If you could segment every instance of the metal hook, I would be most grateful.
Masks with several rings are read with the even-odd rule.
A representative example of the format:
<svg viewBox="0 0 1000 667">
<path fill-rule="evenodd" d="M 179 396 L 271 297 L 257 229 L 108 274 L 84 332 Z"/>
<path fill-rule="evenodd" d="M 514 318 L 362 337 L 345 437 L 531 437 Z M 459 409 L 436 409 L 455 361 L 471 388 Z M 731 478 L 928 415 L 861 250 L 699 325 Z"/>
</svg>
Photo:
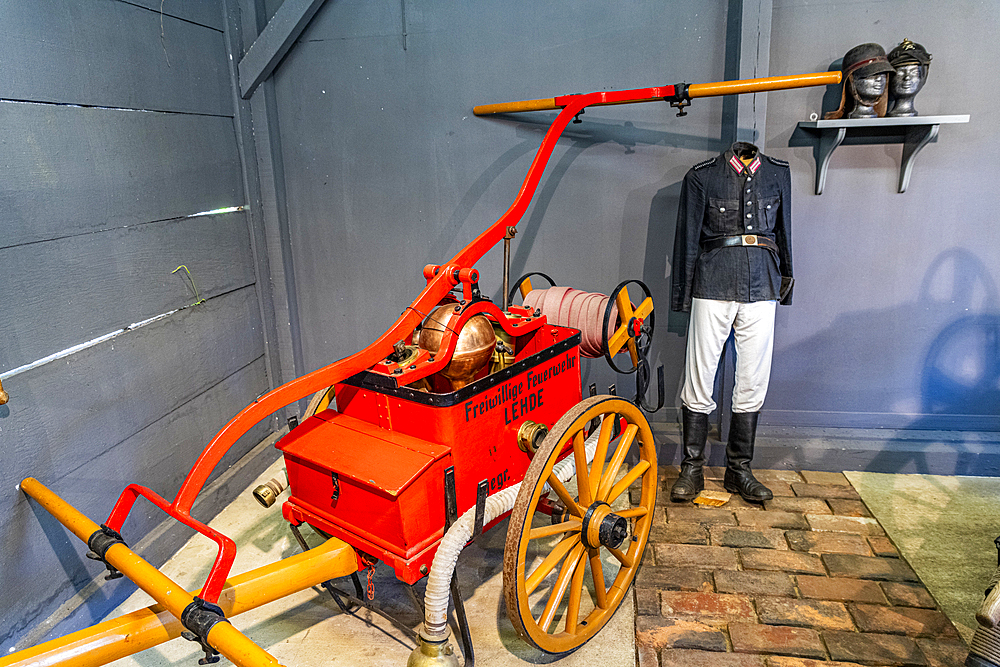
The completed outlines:
<svg viewBox="0 0 1000 667">
<path fill-rule="evenodd" d="M 663 407 L 664 403 L 664 372 L 662 364 L 657 369 L 657 400 L 655 408 L 645 402 L 645 395 L 649 384 L 650 374 L 648 361 L 645 355 L 640 351 L 636 375 L 636 394 L 634 403 L 642 409 L 650 413 L 654 413 Z"/>
</svg>

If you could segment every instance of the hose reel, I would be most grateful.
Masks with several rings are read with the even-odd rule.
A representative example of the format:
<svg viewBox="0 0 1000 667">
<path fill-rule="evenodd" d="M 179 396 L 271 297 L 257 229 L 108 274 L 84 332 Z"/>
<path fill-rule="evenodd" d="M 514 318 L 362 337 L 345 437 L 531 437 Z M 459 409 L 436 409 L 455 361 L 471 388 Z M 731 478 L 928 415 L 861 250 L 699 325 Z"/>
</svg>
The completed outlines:
<svg viewBox="0 0 1000 667">
<path fill-rule="evenodd" d="M 517 281 L 510 294 L 510 300 L 518 290 L 523 295 L 523 307 L 541 311 L 551 323 L 580 330 L 581 334 L 580 355 L 587 358 L 605 357 L 612 369 L 621 374 L 636 374 L 636 396 L 634 402 L 648 412 L 655 412 L 663 406 L 664 397 L 663 365 L 657 368 L 658 397 L 655 407 L 646 403 L 645 396 L 650 380 L 650 367 L 647 356 L 651 345 L 654 328 L 653 302 L 649 288 L 639 280 L 628 280 L 619 284 L 610 296 L 556 285 L 552 279 L 542 273 L 529 273 Z M 642 291 L 644 297 L 638 307 L 633 307 L 627 287 L 635 283 Z M 543 289 L 532 289 L 530 276 L 542 276 L 553 286 Z M 614 357 L 626 351 L 631 361 L 631 367 L 623 368 L 616 363 Z"/>
<path fill-rule="evenodd" d="M 516 293 L 520 292 L 523 300 L 534 288 L 531 281 L 531 276 L 538 276 L 543 278 L 548 282 L 550 287 L 555 287 L 556 285 L 553 279 L 547 275 L 541 272 L 531 272 L 522 276 L 511 289 L 508 295 L 508 303 L 512 303 Z"/>
</svg>

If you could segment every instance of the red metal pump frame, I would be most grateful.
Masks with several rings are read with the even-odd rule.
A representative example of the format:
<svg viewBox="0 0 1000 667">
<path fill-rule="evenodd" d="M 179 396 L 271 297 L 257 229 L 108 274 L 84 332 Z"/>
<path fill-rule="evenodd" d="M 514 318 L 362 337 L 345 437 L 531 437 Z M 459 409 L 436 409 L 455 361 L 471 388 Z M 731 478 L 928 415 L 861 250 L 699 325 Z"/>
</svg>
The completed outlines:
<svg viewBox="0 0 1000 667">
<path fill-rule="evenodd" d="M 203 450 L 171 503 L 148 488 L 133 483 L 123 491 L 105 525 L 119 533 L 138 496 L 145 498 L 167 514 L 216 542 L 220 550 L 200 596 L 209 603 L 216 603 L 234 562 L 236 549 L 232 540 L 190 516 L 191 507 L 212 471 L 232 445 L 254 425 L 279 409 L 342 381 L 374 365 L 392 353 L 394 343 L 406 338 L 436 305 L 461 282 L 468 299 L 472 284 L 478 280 L 478 273 L 473 267 L 489 249 L 502 241 L 509 227 L 515 227 L 526 212 L 557 142 L 569 122 L 588 106 L 658 101 L 807 86 L 839 82 L 839 71 L 714 84 L 674 85 L 618 91 L 608 91 L 552 98 L 534 109 L 562 109 L 548 129 L 513 203 L 501 217 L 444 265 L 424 267 L 426 286 L 389 329 L 370 345 L 356 353 L 289 382 L 262 395 L 228 422 Z M 443 342 L 444 352 L 425 367 L 428 374 L 444 368 L 450 358 L 458 337 L 450 331 Z"/>
</svg>

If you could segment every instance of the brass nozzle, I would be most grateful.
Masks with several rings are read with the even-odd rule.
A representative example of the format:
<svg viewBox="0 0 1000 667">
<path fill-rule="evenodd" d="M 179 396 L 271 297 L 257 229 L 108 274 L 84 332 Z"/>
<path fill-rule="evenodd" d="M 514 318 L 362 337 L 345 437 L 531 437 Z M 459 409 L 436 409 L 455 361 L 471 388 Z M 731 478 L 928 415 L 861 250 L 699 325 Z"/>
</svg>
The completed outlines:
<svg viewBox="0 0 1000 667">
<path fill-rule="evenodd" d="M 0 382 L 0 405 L 3 405 L 7 403 L 9 399 L 8 393 L 4 391 L 2 386 L 2 382 Z"/>
<path fill-rule="evenodd" d="M 288 487 L 287 476 L 284 481 L 278 478 L 273 478 L 255 488 L 252 493 L 255 499 L 265 508 L 271 507 L 276 501 L 279 495 Z"/>
<path fill-rule="evenodd" d="M 458 658 L 448 637 L 442 641 L 427 640 L 423 636 L 419 636 L 418 645 L 411 654 L 407 662 L 407 667 L 459 667 Z"/>
<path fill-rule="evenodd" d="M 518 446 L 523 451 L 532 454 L 537 450 L 548 433 L 548 429 L 545 425 L 528 420 L 525 420 L 518 429 L 517 438 Z"/>
</svg>

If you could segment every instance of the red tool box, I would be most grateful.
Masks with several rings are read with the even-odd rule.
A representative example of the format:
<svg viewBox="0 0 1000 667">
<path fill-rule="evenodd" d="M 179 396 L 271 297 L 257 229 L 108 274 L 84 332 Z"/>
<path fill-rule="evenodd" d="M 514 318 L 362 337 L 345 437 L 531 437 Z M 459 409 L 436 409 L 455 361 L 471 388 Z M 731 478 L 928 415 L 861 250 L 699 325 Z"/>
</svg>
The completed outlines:
<svg viewBox="0 0 1000 667">
<path fill-rule="evenodd" d="M 305 522 L 352 543 L 367 545 L 366 553 L 393 565 L 399 579 L 411 584 L 423 577 L 444 530 L 444 470 L 454 465 L 459 514 L 475 504 L 477 484 L 486 479 L 491 493 L 521 481 L 531 460 L 528 454 L 517 446 L 517 431 L 526 419 L 550 425 L 580 400 L 579 333 L 572 329 L 546 325 L 524 337 L 515 364 L 450 393 L 429 393 L 406 387 L 391 388 L 377 373 L 365 371 L 336 386 L 337 410 L 328 409 L 303 422 L 278 444 L 286 460 L 292 496 L 283 507 L 284 517 L 294 524 Z"/>
</svg>

